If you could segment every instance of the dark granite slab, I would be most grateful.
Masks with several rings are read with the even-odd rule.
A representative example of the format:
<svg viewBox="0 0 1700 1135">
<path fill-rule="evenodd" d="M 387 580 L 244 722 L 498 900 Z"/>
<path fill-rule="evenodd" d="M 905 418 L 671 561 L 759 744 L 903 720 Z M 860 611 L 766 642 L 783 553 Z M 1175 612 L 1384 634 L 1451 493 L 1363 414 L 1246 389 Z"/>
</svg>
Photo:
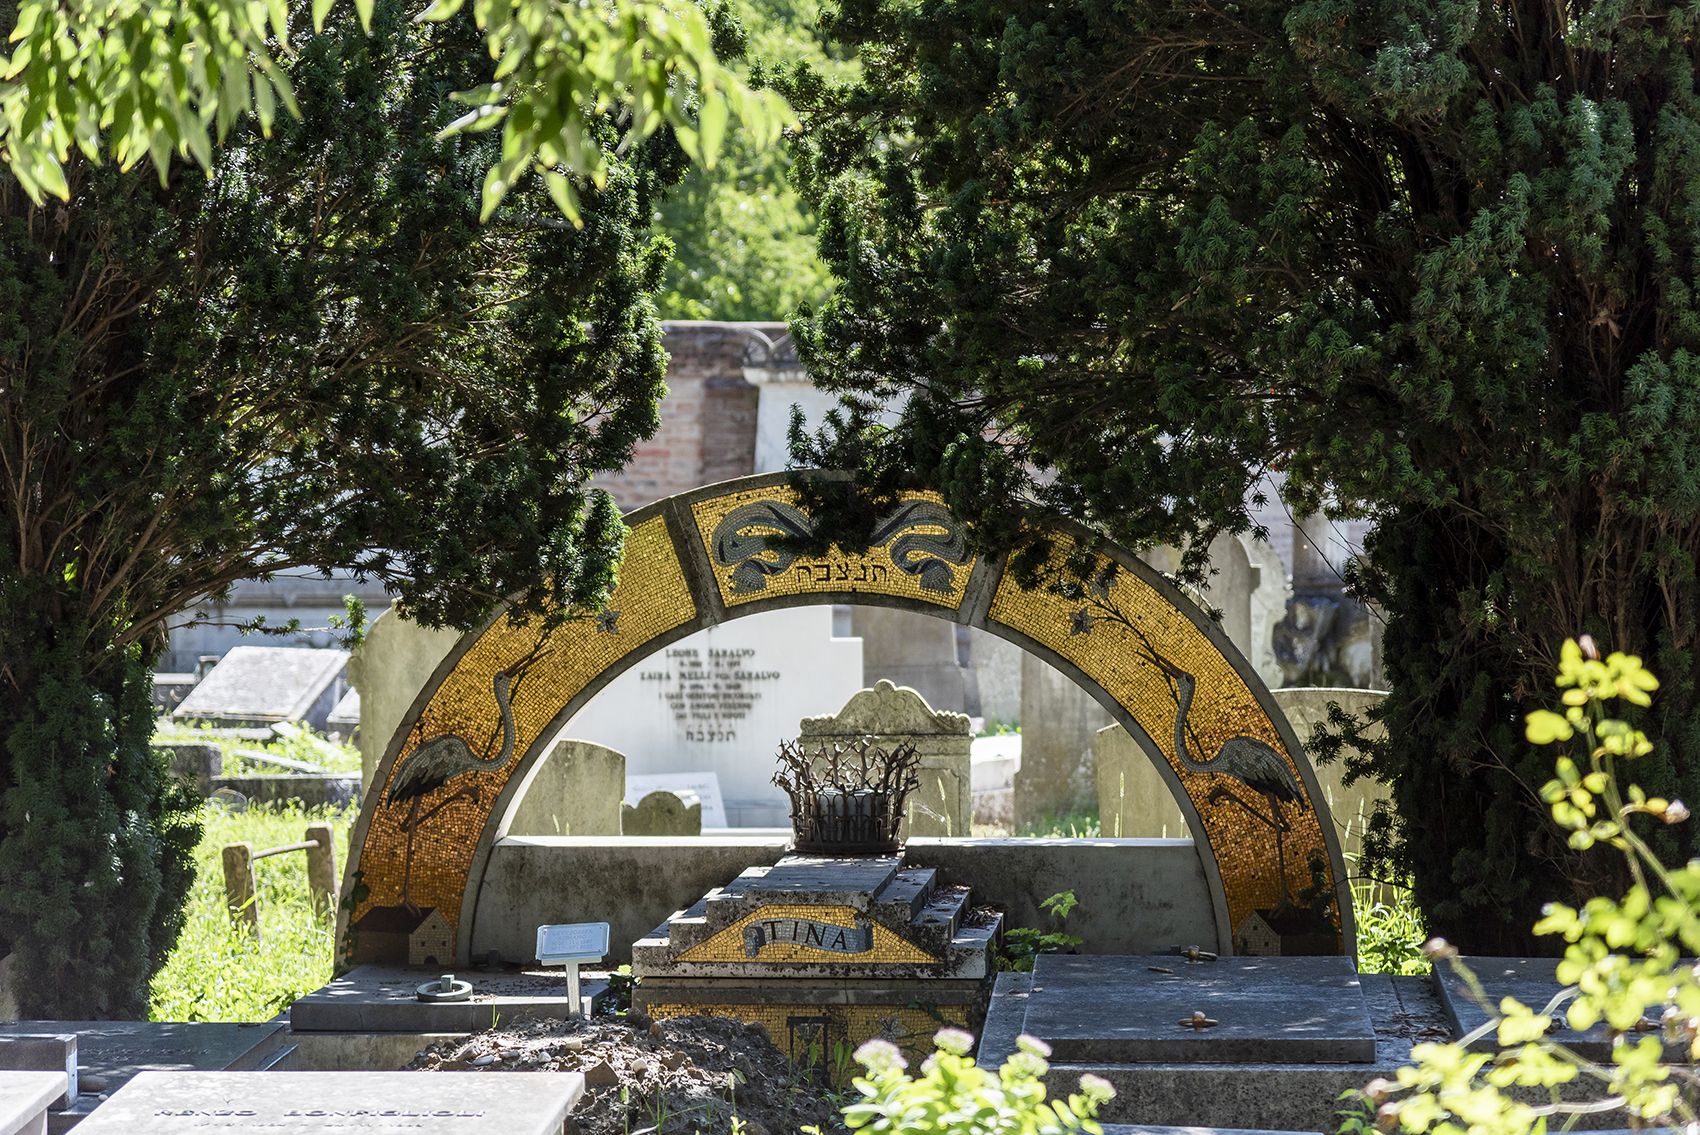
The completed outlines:
<svg viewBox="0 0 1700 1135">
<path fill-rule="evenodd" d="M 475 970 L 455 974 L 473 986 L 468 1001 L 423 1003 L 416 996 L 418 986 L 444 971 L 365 964 L 294 1002 L 289 1013 L 291 1025 L 296 1032 L 389 1032 L 416 1033 L 480 1031 L 521 1016 L 558 1019 L 573 1016 L 563 969 L 488 972 Z M 594 1013 L 607 994 L 606 979 L 582 974 L 580 1013 Z"/>
<path fill-rule="evenodd" d="M 1050 1044 L 1056 1061 L 1103 1063 L 1193 1062 L 1220 1063 L 1369 1063 L 1375 1059 L 1375 1036 L 1357 973 L 1345 957 L 1226 958 L 1191 965 L 1173 956 L 1040 956 L 1036 962 L 1023 1030 Z M 1197 1014 L 1217 1023 L 1202 1029 L 1181 1024 Z"/>
<path fill-rule="evenodd" d="M 1434 972 L 1435 986 L 1457 1040 L 1484 1024 L 1503 998 L 1511 997 L 1537 1012 L 1545 1008 L 1562 989 L 1556 977 L 1557 958 L 1468 957 L 1457 959 L 1474 975 L 1486 995 L 1487 1007 L 1481 1003 L 1455 965 L 1443 962 L 1436 965 Z M 1549 1037 L 1592 1059 L 1609 1059 L 1611 1038 L 1604 1024 L 1579 1033 L 1563 1021 L 1564 1007 L 1560 1005 Z M 1474 1044 L 1475 1048 L 1494 1048 L 1497 1042 L 1491 1033 Z"/>
<path fill-rule="evenodd" d="M 284 1038 L 284 1025 L 274 1022 L 250 1024 L 113 1021 L 70 1022 L 56 1021 L 23 1021 L 0 1024 L 0 1036 L 75 1034 L 79 1089 L 85 1096 L 115 1090 L 141 1071 L 207 1071 L 261 1067 L 267 1054 L 277 1050 Z"/>
</svg>

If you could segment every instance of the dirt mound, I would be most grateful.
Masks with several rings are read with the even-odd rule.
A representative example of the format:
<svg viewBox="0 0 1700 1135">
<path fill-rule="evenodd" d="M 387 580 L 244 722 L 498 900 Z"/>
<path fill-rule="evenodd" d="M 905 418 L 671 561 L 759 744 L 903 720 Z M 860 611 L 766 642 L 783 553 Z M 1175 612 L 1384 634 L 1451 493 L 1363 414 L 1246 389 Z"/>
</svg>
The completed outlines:
<svg viewBox="0 0 1700 1135">
<path fill-rule="evenodd" d="M 805 1125 L 818 1125 L 823 1132 L 843 1131 L 834 1095 L 788 1061 L 759 1026 L 717 1017 L 688 1017 L 657 1021 L 604 1019 L 585 1021 L 540 1020 L 518 1023 L 476 1035 L 460 1043 L 433 1045 L 418 1054 L 408 1068 L 433 1071 L 578 1071 L 586 1076 L 586 1095 L 568 1120 L 583 1135 L 657 1135 L 729 1132 L 735 1114 L 747 1135 L 792 1135 Z"/>
</svg>

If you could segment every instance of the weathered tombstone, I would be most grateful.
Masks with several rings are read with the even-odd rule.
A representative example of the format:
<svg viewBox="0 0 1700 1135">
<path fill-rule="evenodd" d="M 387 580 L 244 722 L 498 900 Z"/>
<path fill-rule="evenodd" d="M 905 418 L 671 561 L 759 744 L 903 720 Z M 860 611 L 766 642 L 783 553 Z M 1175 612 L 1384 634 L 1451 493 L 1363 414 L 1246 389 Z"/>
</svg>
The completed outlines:
<svg viewBox="0 0 1700 1135">
<path fill-rule="evenodd" d="M 428 628 L 404 617 L 393 606 L 374 619 L 349 661 L 348 678 L 359 694 L 360 725 L 355 743 L 362 753 L 362 781 L 368 784 L 395 732 L 420 691 L 461 636 L 453 630 Z"/>
<path fill-rule="evenodd" d="M 1022 661 L 1021 714 L 1022 745 L 1020 770 L 1014 776 L 1013 794 L 1014 818 L 1017 829 L 1069 814 L 1090 811 L 1095 803 L 1091 745 L 1096 731 L 1111 722 L 1108 713 L 1079 685 L 1032 654 L 1025 654 Z"/>
<path fill-rule="evenodd" d="M 1120 724 L 1112 724 L 1097 731 L 1094 740 L 1094 764 L 1101 834 L 1108 838 L 1175 838 L 1189 835 L 1188 826 L 1168 786 L 1149 758 Z"/>
<path fill-rule="evenodd" d="M 431 1135 L 559 1135 L 571 1106 L 583 1095 L 584 1079 L 579 1073 L 514 1072 L 496 1076 L 419 1074 L 411 1072 L 146 1072 L 139 1074 L 78 1125 L 82 1135 L 164 1135 L 192 1127 L 198 1131 L 259 1132 L 288 1135 L 354 1127 L 367 1131 L 408 1131 Z"/>
<path fill-rule="evenodd" d="M 0 1135 L 47 1135 L 47 1112 L 50 1104 L 62 1097 L 65 1090 L 65 1074 L 45 1071 L 0 1071 Z"/>
<path fill-rule="evenodd" d="M 621 834 L 621 809 L 626 787 L 626 755 L 607 747 L 583 740 L 558 739 L 533 768 L 510 814 L 506 834 L 520 836 L 613 836 Z"/>
<path fill-rule="evenodd" d="M 223 770 L 223 750 L 219 745 L 201 742 L 154 742 L 152 748 L 168 753 L 168 768 L 173 775 L 193 785 L 198 794 L 203 797 L 211 794 L 213 780 L 221 775 Z"/>
<path fill-rule="evenodd" d="M 14 957 L 10 952 L 0 956 L 0 1021 L 13 1020 L 19 1016 L 18 1007 L 10 976 L 14 965 Z"/>
<path fill-rule="evenodd" d="M 916 612 L 872 606 L 851 607 L 851 628 L 862 641 L 864 683 L 886 679 L 898 686 L 915 689 L 930 705 L 958 711 L 967 709 L 967 668 L 960 663 L 955 624 Z"/>
<path fill-rule="evenodd" d="M 1021 708 L 1021 680 L 1023 649 L 1016 644 L 979 628 L 967 627 L 967 633 L 970 671 L 972 686 L 968 713 L 980 716 L 987 729 L 999 723 L 1012 726 L 1019 723 Z"/>
<path fill-rule="evenodd" d="M 700 835 L 702 828 L 702 804 L 695 794 L 658 790 L 645 795 L 635 807 L 631 805 L 622 805 L 622 834 L 630 836 L 683 836 Z"/>
<path fill-rule="evenodd" d="M 970 723 L 966 714 L 934 710 L 918 692 L 884 679 L 852 696 L 838 713 L 806 718 L 800 722 L 801 741 L 808 748 L 872 736 L 882 749 L 904 742 L 914 744 L 920 757 L 919 785 L 907 800 L 904 829 L 907 836 L 969 836 L 973 811 L 970 748 Z"/>
<path fill-rule="evenodd" d="M 702 805 L 704 828 L 727 828 L 727 813 L 717 773 L 699 770 L 659 774 L 626 774 L 624 801 L 634 805 L 650 792 L 663 790 L 684 793 L 694 793 Z"/>
<path fill-rule="evenodd" d="M 320 729 L 346 689 L 344 674 L 350 656 L 347 651 L 304 648 L 241 646 L 230 650 L 173 712 L 174 718 L 223 724 L 267 725 L 279 721 L 302 721 Z"/>
<path fill-rule="evenodd" d="M 800 717 L 831 711 L 864 685 L 861 640 L 834 636 L 833 611 L 823 605 L 750 615 L 695 633 L 647 658 L 613 680 L 562 728 L 564 735 L 597 741 L 626 753 L 628 776 L 707 770 L 718 777 L 731 827 L 779 827 L 788 822 L 786 797 L 771 783 L 769 757 L 778 741 L 792 734 Z"/>
<path fill-rule="evenodd" d="M 1361 851 L 1365 822 L 1378 802 L 1389 798 L 1390 792 L 1384 782 L 1369 778 L 1360 778 L 1349 786 L 1344 783 L 1346 769 L 1343 759 L 1325 764 L 1315 763 L 1315 771 L 1346 854 L 1352 862 Z M 1299 740 L 1315 755 L 1310 743 L 1316 724 L 1327 720 L 1331 705 L 1337 705 L 1347 714 L 1357 716 L 1385 699 L 1385 692 L 1375 690 L 1325 687 L 1297 687 L 1273 690 L 1272 696 L 1291 724 Z M 1385 727 L 1378 722 L 1365 733 L 1365 740 L 1374 741 L 1385 737 Z"/>
</svg>

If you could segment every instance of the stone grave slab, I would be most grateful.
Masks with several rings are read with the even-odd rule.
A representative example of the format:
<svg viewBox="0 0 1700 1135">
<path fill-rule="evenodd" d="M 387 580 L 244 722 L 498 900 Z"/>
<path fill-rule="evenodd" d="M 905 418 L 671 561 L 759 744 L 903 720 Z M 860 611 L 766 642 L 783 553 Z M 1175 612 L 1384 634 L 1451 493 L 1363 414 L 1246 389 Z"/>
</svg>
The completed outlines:
<svg viewBox="0 0 1700 1135">
<path fill-rule="evenodd" d="M 646 774 L 626 774 L 625 803 L 635 806 L 652 791 L 668 791 L 680 793 L 694 793 L 701 804 L 702 828 L 725 828 L 729 826 L 718 775 L 712 771 Z"/>
<path fill-rule="evenodd" d="M 440 977 L 444 970 L 370 964 L 359 966 L 293 1003 L 289 1011 L 291 1027 L 298 1032 L 467 1033 L 491 1028 L 493 1015 L 506 1022 L 522 1015 L 540 1018 L 563 1018 L 570 1015 L 566 980 L 560 969 L 547 969 L 458 972 L 455 976 L 472 984 L 469 1000 L 449 1002 L 421 1002 L 416 997 L 419 984 Z M 586 972 L 581 978 L 581 1013 L 594 1014 L 607 994 L 606 978 Z"/>
<path fill-rule="evenodd" d="M 1043 955 L 1036 959 L 1024 1030 L 1051 1045 L 1056 1061 L 1104 1063 L 1194 1062 L 1223 1063 L 1369 1063 L 1375 1059 L 1375 1033 L 1359 981 L 1349 959 L 1342 957 L 1229 957 L 1194 964 L 1176 956 L 1091 956 Z M 1217 1023 L 1199 1029 L 1181 1023 L 1197 1014 Z"/>
<path fill-rule="evenodd" d="M 274 1022 L 250 1024 L 110 1021 L 66 1022 L 23 1021 L 0 1024 L 0 1037 L 52 1034 L 74 1034 L 77 1038 L 79 1106 L 94 1095 L 114 1090 L 142 1071 L 200 1071 L 262 1069 L 282 1051 L 286 1035 L 284 1025 Z"/>
<path fill-rule="evenodd" d="M 349 653 L 341 650 L 281 647 L 238 646 L 231 649 L 172 713 L 181 720 L 203 720 L 221 724 L 240 723 L 256 724 L 302 720 L 322 729 L 344 690 L 337 684 L 347 667 Z"/>
<path fill-rule="evenodd" d="M 47 1108 L 66 1093 L 66 1075 L 48 1071 L 0 1071 L 0 1135 L 44 1135 L 47 1129 Z"/>
<path fill-rule="evenodd" d="M 0 1072 L 28 1071 L 57 1073 L 64 1077 L 64 1092 L 52 1105 L 56 1110 L 72 1106 L 78 1096 L 78 1047 L 76 1034 L 53 1034 L 0 1036 Z"/>
<path fill-rule="evenodd" d="M 1512 997 L 1539 1013 L 1563 987 L 1556 978 L 1557 958 L 1466 957 L 1459 958 L 1481 984 L 1490 1005 L 1496 1007 L 1503 998 Z M 1478 1001 L 1466 981 L 1452 964 L 1438 963 L 1433 970 L 1434 983 L 1457 1039 L 1462 1037 L 1488 1021 L 1488 1012 Z M 1546 1035 L 1592 1059 L 1609 1059 L 1611 1044 L 1609 1031 L 1603 1023 L 1581 1033 L 1562 1022 L 1563 1006 L 1559 1006 L 1559 1018 Z M 1474 1047 L 1494 1048 L 1496 1039 L 1491 1035 L 1482 1038 Z"/>
<path fill-rule="evenodd" d="M 490 1076 L 397 1072 L 151 1073 L 140 1074 L 79 1125 L 80 1135 L 163 1135 L 188 1130 L 289 1135 L 337 1131 L 408 1131 L 431 1135 L 560 1135 L 568 1111 L 583 1094 L 584 1078 L 576 1073 L 516 1072 Z"/>
</svg>

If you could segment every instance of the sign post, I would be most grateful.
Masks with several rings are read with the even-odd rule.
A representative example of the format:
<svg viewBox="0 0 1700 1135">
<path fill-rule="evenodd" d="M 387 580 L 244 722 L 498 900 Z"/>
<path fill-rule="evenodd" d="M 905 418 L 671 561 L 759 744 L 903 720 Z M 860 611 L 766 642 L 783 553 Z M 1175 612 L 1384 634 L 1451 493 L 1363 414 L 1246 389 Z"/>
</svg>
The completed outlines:
<svg viewBox="0 0 1700 1135">
<path fill-rule="evenodd" d="M 542 925 L 538 927 L 536 950 L 539 963 L 544 966 L 561 965 L 565 967 L 572 1016 L 587 1016 L 581 1000 L 579 964 L 600 962 L 605 958 L 609 944 L 610 928 L 607 922 L 594 923 Z"/>
</svg>

